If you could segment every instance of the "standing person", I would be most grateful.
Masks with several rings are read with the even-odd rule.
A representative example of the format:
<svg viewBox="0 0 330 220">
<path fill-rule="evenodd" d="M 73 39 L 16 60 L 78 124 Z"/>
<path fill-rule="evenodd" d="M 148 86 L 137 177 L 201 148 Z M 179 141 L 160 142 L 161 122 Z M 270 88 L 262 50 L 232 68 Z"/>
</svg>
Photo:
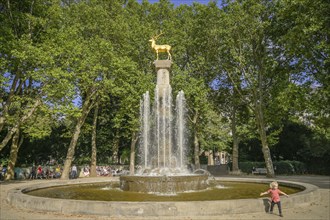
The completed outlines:
<svg viewBox="0 0 330 220">
<path fill-rule="evenodd" d="M 288 196 L 288 195 L 280 190 L 278 188 L 278 184 L 275 180 L 274 182 L 270 183 L 270 189 L 267 191 L 260 194 L 260 196 L 267 195 L 265 194 L 270 194 L 271 200 L 270 214 L 274 213 L 273 212 L 274 205 L 277 204 L 279 210 L 279 214 L 282 218 L 283 217 L 281 207 L 280 194 L 285 195 L 287 198 Z"/>
<path fill-rule="evenodd" d="M 71 169 L 71 178 L 74 179 L 77 177 L 77 169 L 76 165 L 73 165 Z"/>
<path fill-rule="evenodd" d="M 31 170 L 30 174 L 29 179 L 36 179 L 36 168 L 34 164 L 33 164 L 31 168 Z"/>
</svg>

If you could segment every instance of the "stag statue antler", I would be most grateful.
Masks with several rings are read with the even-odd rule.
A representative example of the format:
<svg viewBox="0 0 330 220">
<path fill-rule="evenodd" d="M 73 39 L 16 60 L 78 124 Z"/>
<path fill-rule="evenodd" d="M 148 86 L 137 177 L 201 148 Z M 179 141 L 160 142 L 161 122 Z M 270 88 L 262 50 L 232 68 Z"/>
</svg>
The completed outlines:
<svg viewBox="0 0 330 220">
<path fill-rule="evenodd" d="M 171 60 L 171 56 L 170 52 L 171 46 L 169 45 L 156 45 L 156 41 L 160 35 L 164 34 L 162 32 L 158 35 L 153 37 L 149 40 L 151 42 L 151 46 L 155 51 L 157 55 L 157 59 L 158 61 L 158 56 L 159 52 L 167 52 L 168 56 L 168 59 Z"/>
</svg>

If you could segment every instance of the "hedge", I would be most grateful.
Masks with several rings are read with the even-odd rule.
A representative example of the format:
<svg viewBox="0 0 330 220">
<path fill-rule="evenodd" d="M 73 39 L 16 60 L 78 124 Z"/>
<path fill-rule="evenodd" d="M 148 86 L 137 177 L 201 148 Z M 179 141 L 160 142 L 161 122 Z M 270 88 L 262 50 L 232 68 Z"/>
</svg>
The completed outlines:
<svg viewBox="0 0 330 220">
<path fill-rule="evenodd" d="M 283 161 L 273 161 L 274 170 L 275 174 L 287 174 L 285 175 L 294 174 L 302 174 L 306 173 L 306 165 L 303 163 L 299 161 L 293 161 L 285 160 Z M 265 162 L 248 161 L 246 162 L 239 162 L 239 167 L 242 172 L 245 173 L 251 174 L 252 172 L 253 167 L 258 168 L 265 168 Z M 232 167 L 230 163 L 229 165 L 230 169 Z"/>
</svg>

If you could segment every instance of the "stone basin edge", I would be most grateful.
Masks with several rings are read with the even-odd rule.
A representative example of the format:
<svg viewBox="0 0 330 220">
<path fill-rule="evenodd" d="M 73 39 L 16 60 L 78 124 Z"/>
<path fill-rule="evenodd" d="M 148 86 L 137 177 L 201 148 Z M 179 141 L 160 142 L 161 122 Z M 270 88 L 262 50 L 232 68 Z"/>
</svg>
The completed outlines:
<svg viewBox="0 0 330 220">
<path fill-rule="evenodd" d="M 38 211 L 53 212 L 65 214 L 92 215 L 106 216 L 119 218 L 122 217 L 148 217 L 193 216 L 219 216 L 225 214 L 240 214 L 247 213 L 266 212 L 268 207 L 268 198 L 266 197 L 255 199 L 245 199 L 229 200 L 207 201 L 175 202 L 122 202 L 100 201 L 93 201 L 49 198 L 32 196 L 23 193 L 24 192 L 42 188 L 67 185 L 82 184 L 88 183 L 113 182 L 119 181 L 118 178 L 104 179 L 87 179 L 65 180 L 52 181 L 44 184 L 28 184 L 24 187 L 18 187 L 8 191 L 7 198 L 7 202 L 14 207 Z M 293 208 L 302 205 L 310 204 L 320 198 L 320 192 L 318 187 L 314 185 L 305 183 L 281 180 L 277 180 L 280 185 L 292 186 L 300 188 L 305 190 L 291 195 L 287 198 L 282 199 L 283 208 Z M 276 179 L 259 179 L 223 177 L 218 177 L 214 179 L 219 181 L 269 183 Z"/>
</svg>

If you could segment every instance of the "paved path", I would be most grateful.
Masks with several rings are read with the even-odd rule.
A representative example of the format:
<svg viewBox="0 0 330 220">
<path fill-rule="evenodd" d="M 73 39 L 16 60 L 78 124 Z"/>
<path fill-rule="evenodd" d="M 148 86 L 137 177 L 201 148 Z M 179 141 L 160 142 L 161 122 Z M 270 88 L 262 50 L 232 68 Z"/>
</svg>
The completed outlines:
<svg viewBox="0 0 330 220">
<path fill-rule="evenodd" d="M 295 175 L 293 176 L 278 176 L 275 178 L 273 179 L 280 180 L 286 180 L 290 181 L 307 183 L 315 185 L 322 189 L 330 189 L 330 176 L 311 175 Z M 268 179 L 263 175 L 247 175 L 245 176 L 240 176 L 238 177 L 249 178 L 261 178 Z M 227 177 L 231 177 L 233 176 L 229 176 Z"/>
<path fill-rule="evenodd" d="M 318 186 L 319 188 L 326 189 L 330 189 L 330 176 L 311 176 L 303 175 L 301 176 L 279 176 L 278 179 L 294 181 L 298 182 L 302 182 L 312 184 Z"/>
<path fill-rule="evenodd" d="M 206 220 L 243 219 L 253 220 L 260 219 L 269 219 L 312 220 L 330 220 L 330 208 L 329 204 L 330 196 L 329 190 L 330 180 L 330 176 L 279 176 L 274 179 L 281 180 L 287 180 L 299 182 L 304 182 L 316 185 L 320 187 L 321 197 L 319 201 L 312 202 L 308 205 L 298 206 L 294 208 L 287 209 L 283 207 L 284 218 L 280 218 L 276 213 L 276 208 L 274 211 L 275 214 L 268 214 L 263 212 L 243 214 L 225 215 L 210 217 L 200 217 L 188 216 L 183 218 L 171 217 L 165 220 Z M 103 216 L 70 215 L 54 213 L 37 212 L 32 210 L 19 209 L 11 206 L 6 202 L 6 197 L 8 190 L 29 185 L 38 183 L 42 184 L 46 181 L 54 181 L 52 180 L 35 180 L 31 181 L 20 181 L 0 182 L 0 220 L 19 220 L 23 219 L 30 220 L 34 219 L 45 220 L 43 219 L 52 220 L 68 219 L 71 220 L 82 220 L 93 219 L 97 220 L 112 219 L 116 219 Z M 137 220 L 142 218 L 129 217 L 129 219 Z M 143 218 L 145 220 L 150 220 L 155 218 Z M 258 178 L 266 178 L 262 176 L 254 176 Z M 249 175 L 245 178 L 255 178 Z M 157 218 L 157 220 L 161 220 L 161 218 Z"/>
</svg>

